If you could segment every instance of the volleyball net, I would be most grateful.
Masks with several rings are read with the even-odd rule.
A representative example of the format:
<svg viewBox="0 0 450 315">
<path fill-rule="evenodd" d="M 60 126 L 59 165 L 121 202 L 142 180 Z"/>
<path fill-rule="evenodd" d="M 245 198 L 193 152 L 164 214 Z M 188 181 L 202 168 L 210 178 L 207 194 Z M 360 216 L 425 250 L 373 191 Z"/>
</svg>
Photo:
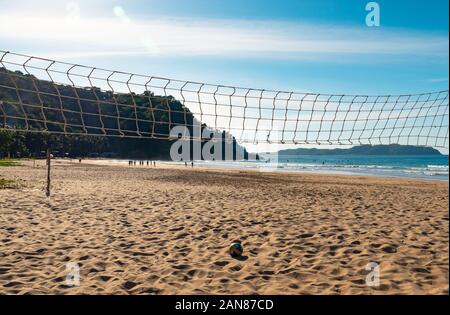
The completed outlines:
<svg viewBox="0 0 450 315">
<path fill-rule="evenodd" d="M 396 95 L 356 95 L 289 92 L 218 85 L 109 70 L 2 51 L 0 52 L 0 128 L 19 131 L 56 133 L 60 134 L 163 139 L 173 140 L 180 137 L 195 140 L 210 140 L 213 133 L 223 135 L 218 139 L 231 139 L 240 143 L 315 144 L 331 145 L 398 144 L 449 148 L 449 95 L 448 90 L 418 94 Z M 185 131 L 175 136 L 170 132 L 175 127 L 185 127 Z M 205 132 L 194 132 L 196 125 Z"/>
</svg>

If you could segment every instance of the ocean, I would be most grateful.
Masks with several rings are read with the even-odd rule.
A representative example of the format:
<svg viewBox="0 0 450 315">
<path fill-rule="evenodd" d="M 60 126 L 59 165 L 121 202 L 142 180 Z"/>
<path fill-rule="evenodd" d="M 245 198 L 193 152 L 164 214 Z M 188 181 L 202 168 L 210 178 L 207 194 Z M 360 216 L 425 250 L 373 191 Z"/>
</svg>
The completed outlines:
<svg viewBox="0 0 450 315">
<path fill-rule="evenodd" d="M 196 161 L 195 164 L 207 167 L 250 169 L 265 171 L 296 172 L 353 175 L 363 175 L 414 178 L 441 180 L 449 180 L 449 163 L 448 155 L 424 156 L 360 156 L 338 155 L 305 155 L 303 156 L 263 155 L 267 162 L 255 161 Z"/>
</svg>

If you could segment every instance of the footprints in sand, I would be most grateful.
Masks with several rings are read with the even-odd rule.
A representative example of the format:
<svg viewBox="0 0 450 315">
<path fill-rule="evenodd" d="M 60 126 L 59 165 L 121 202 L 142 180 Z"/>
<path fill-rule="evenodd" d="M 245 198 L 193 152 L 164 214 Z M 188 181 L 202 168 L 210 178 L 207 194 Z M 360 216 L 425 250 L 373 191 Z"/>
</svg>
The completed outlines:
<svg viewBox="0 0 450 315">
<path fill-rule="evenodd" d="M 393 245 L 386 245 L 382 247 L 381 246 L 382 251 L 386 253 L 390 253 L 390 254 L 398 252 L 397 251 L 397 247 Z"/>
<path fill-rule="evenodd" d="M 186 270 L 190 268 L 190 265 L 182 264 L 180 265 L 172 265 L 172 268 L 179 270 Z"/>
<path fill-rule="evenodd" d="M 184 229 L 184 226 L 179 226 L 181 227 L 175 227 L 168 230 L 172 232 L 180 231 Z"/>
<path fill-rule="evenodd" d="M 134 288 L 134 287 L 138 284 L 132 281 L 127 281 L 123 283 L 122 286 L 125 290 L 130 290 Z"/>
<path fill-rule="evenodd" d="M 223 267 L 229 264 L 229 262 L 227 261 L 218 261 L 214 262 L 214 265 L 221 267 Z"/>
<path fill-rule="evenodd" d="M 107 282 L 111 279 L 113 278 L 110 276 L 105 275 L 101 275 L 97 277 L 99 278 L 98 279 L 103 282 Z"/>
</svg>

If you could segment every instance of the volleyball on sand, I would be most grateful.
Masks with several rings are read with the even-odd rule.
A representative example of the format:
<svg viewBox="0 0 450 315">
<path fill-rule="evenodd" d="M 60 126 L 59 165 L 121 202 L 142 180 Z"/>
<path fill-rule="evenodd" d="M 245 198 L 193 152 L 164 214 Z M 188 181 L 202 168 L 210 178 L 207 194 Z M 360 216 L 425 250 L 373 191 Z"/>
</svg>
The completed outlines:
<svg viewBox="0 0 450 315">
<path fill-rule="evenodd" d="M 242 256 L 243 251 L 243 247 L 240 242 L 233 242 L 230 246 L 229 251 L 231 256 L 234 257 L 238 257 Z"/>
</svg>

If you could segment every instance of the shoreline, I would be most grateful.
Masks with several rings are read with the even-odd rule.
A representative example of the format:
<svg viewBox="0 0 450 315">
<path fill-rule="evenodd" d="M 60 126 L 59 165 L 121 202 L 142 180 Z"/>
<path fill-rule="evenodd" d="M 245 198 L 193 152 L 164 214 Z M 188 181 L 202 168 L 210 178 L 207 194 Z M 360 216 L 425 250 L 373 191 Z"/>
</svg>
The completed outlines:
<svg viewBox="0 0 450 315">
<path fill-rule="evenodd" d="M 449 178 L 434 178 L 407 176 L 383 174 L 375 174 L 360 172 L 343 171 L 323 170 L 293 170 L 281 168 L 269 167 L 268 168 L 262 167 L 260 168 L 256 167 L 252 168 L 240 166 L 237 161 L 236 166 L 231 167 L 214 165 L 214 162 L 208 161 L 194 162 L 194 168 L 191 168 L 190 163 L 185 167 L 184 162 L 176 162 L 165 160 L 154 160 L 157 164 L 156 168 L 169 168 L 203 170 L 209 170 L 229 172 L 229 171 L 262 173 L 271 174 L 301 175 L 303 174 L 310 175 L 331 176 L 358 177 L 379 178 L 383 179 L 429 181 L 448 182 Z M 94 165 L 111 165 L 136 168 L 154 168 L 150 165 L 146 165 L 140 166 L 139 165 L 131 166 L 127 165 L 128 159 L 89 158 L 90 159 L 83 159 L 82 163 Z M 77 159 L 73 159 L 55 158 L 54 162 L 66 162 L 78 164 Z M 206 164 L 211 163 L 211 165 Z"/>
</svg>

